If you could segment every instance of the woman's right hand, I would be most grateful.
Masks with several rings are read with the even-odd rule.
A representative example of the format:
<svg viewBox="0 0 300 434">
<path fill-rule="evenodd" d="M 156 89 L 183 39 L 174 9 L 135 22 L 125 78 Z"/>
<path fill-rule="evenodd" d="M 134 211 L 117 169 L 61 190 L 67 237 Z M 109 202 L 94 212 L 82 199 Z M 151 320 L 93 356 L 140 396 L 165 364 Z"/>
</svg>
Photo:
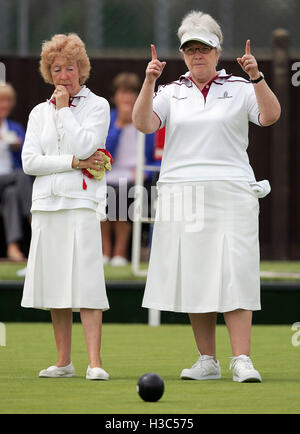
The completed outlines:
<svg viewBox="0 0 300 434">
<path fill-rule="evenodd" d="M 156 80 L 160 77 L 167 62 L 160 62 L 157 58 L 156 47 L 152 44 L 151 46 L 152 56 L 152 60 L 148 64 L 146 71 L 146 76 L 140 92 L 133 109 L 132 117 L 135 128 L 137 129 L 145 134 L 151 134 L 158 130 L 160 126 L 160 119 L 153 111 L 153 94 Z"/>
<path fill-rule="evenodd" d="M 152 59 L 148 64 L 146 71 L 146 79 L 149 83 L 153 84 L 160 76 L 161 75 L 166 64 L 166 62 L 161 62 L 157 59 L 157 55 L 155 46 L 152 43 L 151 45 Z"/>
<path fill-rule="evenodd" d="M 101 166 L 104 164 L 101 153 L 101 151 L 96 151 L 94 154 L 87 159 L 83 160 L 79 160 L 79 167 L 77 166 L 75 162 L 76 158 L 74 156 L 73 158 L 72 168 L 85 169 L 83 168 L 88 169 L 87 168 L 99 171 Z"/>
</svg>

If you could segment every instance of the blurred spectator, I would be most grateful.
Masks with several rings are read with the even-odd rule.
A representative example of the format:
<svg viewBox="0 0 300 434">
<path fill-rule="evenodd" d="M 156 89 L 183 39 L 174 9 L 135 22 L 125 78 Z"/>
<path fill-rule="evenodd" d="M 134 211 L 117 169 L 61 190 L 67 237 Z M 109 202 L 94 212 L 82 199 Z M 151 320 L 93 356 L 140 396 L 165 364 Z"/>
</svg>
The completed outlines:
<svg viewBox="0 0 300 434">
<path fill-rule="evenodd" d="M 25 133 L 23 126 L 17 122 L 9 119 L 10 114 L 16 102 L 16 94 L 14 89 L 10 84 L 0 83 L 0 207 L 0 211 L 3 219 L 5 236 L 7 247 L 7 254 L 8 258 L 14 261 L 21 261 L 25 259 L 18 243 L 23 239 L 23 221 L 24 217 L 29 218 L 30 212 L 32 188 L 32 178 L 22 172 L 21 154 Z"/>
<path fill-rule="evenodd" d="M 101 223 L 102 231 L 103 253 L 104 264 L 110 262 L 111 265 L 119 266 L 124 265 L 128 262 L 128 250 L 131 233 L 131 226 L 130 216 L 128 216 L 128 209 L 134 200 L 132 193 L 128 199 L 128 192 L 135 182 L 135 173 L 137 161 L 137 131 L 132 122 L 132 110 L 141 86 L 140 80 L 135 73 L 124 72 L 117 75 L 113 81 L 113 99 L 112 101 L 116 108 L 111 110 L 111 118 L 109 130 L 106 143 L 106 148 L 112 155 L 114 159 L 113 167 L 111 172 L 107 172 L 107 185 L 113 187 L 115 192 L 115 198 L 108 194 L 108 220 Z M 146 135 L 145 154 L 145 164 L 158 164 L 154 162 L 154 134 Z M 151 174 L 145 174 L 145 184 L 147 187 L 147 182 L 151 183 Z M 115 216 L 117 220 L 113 221 Z"/>
</svg>

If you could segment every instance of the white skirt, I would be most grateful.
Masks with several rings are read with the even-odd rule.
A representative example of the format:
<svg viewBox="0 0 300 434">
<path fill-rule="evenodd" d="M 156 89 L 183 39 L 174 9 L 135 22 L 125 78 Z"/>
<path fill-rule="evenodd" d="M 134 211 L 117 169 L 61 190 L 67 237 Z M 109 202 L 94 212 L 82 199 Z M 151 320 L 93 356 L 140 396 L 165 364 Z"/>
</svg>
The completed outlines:
<svg viewBox="0 0 300 434">
<path fill-rule="evenodd" d="M 260 310 L 260 279 L 258 225 L 259 203 L 255 192 L 248 182 L 214 181 L 204 181 L 204 182 L 180 184 L 163 184 L 158 187 L 158 200 L 146 286 L 142 307 L 168 311 L 192 313 L 225 312 L 239 309 Z"/>
<path fill-rule="evenodd" d="M 21 306 L 48 310 L 52 308 L 70 308 L 74 311 L 78 311 L 82 308 L 108 310 L 109 306 L 106 294 L 102 255 L 102 247 L 100 223 L 96 216 L 96 212 L 90 209 L 71 209 L 73 210 L 47 211 L 33 211 L 32 216 L 32 234 L 22 301 Z"/>
</svg>

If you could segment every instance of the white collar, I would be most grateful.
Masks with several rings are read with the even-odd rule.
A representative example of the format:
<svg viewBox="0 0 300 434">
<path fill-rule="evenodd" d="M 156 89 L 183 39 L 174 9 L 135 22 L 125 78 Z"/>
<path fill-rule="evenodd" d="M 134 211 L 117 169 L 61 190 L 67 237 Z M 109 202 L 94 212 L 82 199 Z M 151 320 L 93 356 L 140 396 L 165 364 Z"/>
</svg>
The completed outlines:
<svg viewBox="0 0 300 434">
<path fill-rule="evenodd" d="M 227 74 L 225 69 L 221 69 L 223 70 L 217 71 L 218 77 L 216 77 L 213 81 L 219 84 L 223 84 L 223 80 L 226 80 L 232 76 L 232 74 Z M 190 87 L 192 86 L 191 79 L 191 75 L 190 71 L 187 71 L 187 72 L 179 77 L 179 81 L 184 81 L 187 86 Z"/>
<path fill-rule="evenodd" d="M 73 97 L 87 97 L 90 92 L 90 90 L 85 86 L 87 85 L 83 85 L 81 88 L 81 90 Z"/>
<path fill-rule="evenodd" d="M 80 97 L 86 98 L 91 91 L 85 86 L 87 85 L 83 85 L 78 93 L 73 97 L 70 98 L 82 98 Z M 49 99 L 47 99 L 47 102 L 50 103 L 53 98 L 53 93 Z"/>
</svg>

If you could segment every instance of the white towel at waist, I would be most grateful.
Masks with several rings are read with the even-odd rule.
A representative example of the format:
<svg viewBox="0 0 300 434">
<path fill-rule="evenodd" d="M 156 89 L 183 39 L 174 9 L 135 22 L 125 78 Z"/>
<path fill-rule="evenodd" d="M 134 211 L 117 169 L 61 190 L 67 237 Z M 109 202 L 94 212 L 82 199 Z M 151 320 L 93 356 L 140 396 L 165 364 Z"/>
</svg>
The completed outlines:
<svg viewBox="0 0 300 434">
<path fill-rule="evenodd" d="M 271 188 L 270 184 L 268 180 L 261 180 L 263 181 L 250 182 L 250 185 L 253 190 L 255 194 L 258 198 L 263 198 L 269 194 L 271 190 Z"/>
</svg>

